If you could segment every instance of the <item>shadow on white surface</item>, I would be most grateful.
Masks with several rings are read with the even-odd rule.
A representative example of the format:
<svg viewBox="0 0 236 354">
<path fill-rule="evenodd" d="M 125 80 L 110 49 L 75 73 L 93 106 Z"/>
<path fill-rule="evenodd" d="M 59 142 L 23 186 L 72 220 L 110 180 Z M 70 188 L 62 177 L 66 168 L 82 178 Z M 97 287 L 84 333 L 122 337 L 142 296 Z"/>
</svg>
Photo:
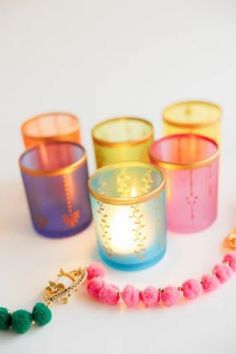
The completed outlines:
<svg viewBox="0 0 236 354">
<path fill-rule="evenodd" d="M 3 232 L 8 234 L 15 233 L 29 233 L 31 226 L 31 222 L 26 200 L 24 193 L 23 186 L 20 182 L 8 182 L 0 181 L 0 208 L 1 212 L 0 221 L 0 227 L 1 231 L 0 233 L 0 237 Z"/>
</svg>

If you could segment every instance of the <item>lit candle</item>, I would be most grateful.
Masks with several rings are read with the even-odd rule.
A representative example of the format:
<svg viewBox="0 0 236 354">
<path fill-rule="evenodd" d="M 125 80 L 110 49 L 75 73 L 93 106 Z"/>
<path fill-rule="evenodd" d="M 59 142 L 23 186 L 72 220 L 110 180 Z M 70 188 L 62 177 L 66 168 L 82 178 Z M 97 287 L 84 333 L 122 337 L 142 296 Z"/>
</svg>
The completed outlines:
<svg viewBox="0 0 236 354">
<path fill-rule="evenodd" d="M 161 259 L 165 253 L 166 245 L 165 210 L 165 193 L 164 178 L 162 172 L 154 166 L 148 164 L 137 162 L 126 162 L 107 166 L 100 169 L 90 178 L 89 187 L 92 203 L 92 207 L 97 235 L 99 252 L 101 257 L 105 262 L 114 267 L 125 270 L 133 270 L 147 267 L 155 263 Z"/>
</svg>

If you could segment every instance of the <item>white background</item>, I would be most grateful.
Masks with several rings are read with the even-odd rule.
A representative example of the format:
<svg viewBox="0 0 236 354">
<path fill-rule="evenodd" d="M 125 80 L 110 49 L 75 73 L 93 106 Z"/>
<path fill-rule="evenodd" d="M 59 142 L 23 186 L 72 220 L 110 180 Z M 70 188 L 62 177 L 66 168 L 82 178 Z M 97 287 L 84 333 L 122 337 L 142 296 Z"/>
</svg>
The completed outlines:
<svg viewBox="0 0 236 354">
<path fill-rule="evenodd" d="M 168 254 L 159 265 L 148 270 L 131 274 L 108 270 L 108 279 L 122 286 L 131 281 L 141 288 L 153 283 L 159 286 L 177 284 L 190 277 L 198 277 L 209 270 L 222 256 L 222 239 L 235 224 L 236 208 L 235 189 L 236 167 L 236 115 L 235 94 L 236 72 L 236 3 L 232 0 L 185 0 L 176 1 L 164 0 L 67 0 L 0 0 L 0 149 L 1 154 L 0 187 L 0 304 L 13 310 L 22 307 L 30 310 L 34 303 L 40 298 L 42 290 L 49 279 L 54 279 L 59 268 L 63 266 L 67 269 L 86 264 L 96 259 L 95 234 L 93 226 L 78 236 L 61 240 L 51 240 L 40 237 L 32 229 L 18 168 L 17 159 L 23 148 L 19 129 L 20 123 L 34 114 L 54 110 L 67 110 L 79 115 L 81 121 L 83 140 L 89 154 L 90 171 L 94 171 L 94 163 L 90 131 L 96 122 L 107 117 L 128 114 L 142 116 L 154 122 L 157 137 L 161 135 L 161 111 L 166 104 L 183 99 L 205 99 L 221 104 L 224 110 L 223 121 L 223 145 L 221 163 L 219 216 L 215 224 L 205 232 L 187 236 L 169 234 Z M 109 308 L 93 302 L 82 295 L 75 295 L 70 304 L 55 307 L 52 325 L 41 329 L 33 329 L 25 335 L 19 336 L 8 333 L 0 333 L 0 354 L 78 353 L 125 354 L 177 353 L 186 354 L 236 354 L 235 330 L 236 326 L 236 277 L 216 292 L 196 301 L 170 309 L 132 310 Z"/>
</svg>

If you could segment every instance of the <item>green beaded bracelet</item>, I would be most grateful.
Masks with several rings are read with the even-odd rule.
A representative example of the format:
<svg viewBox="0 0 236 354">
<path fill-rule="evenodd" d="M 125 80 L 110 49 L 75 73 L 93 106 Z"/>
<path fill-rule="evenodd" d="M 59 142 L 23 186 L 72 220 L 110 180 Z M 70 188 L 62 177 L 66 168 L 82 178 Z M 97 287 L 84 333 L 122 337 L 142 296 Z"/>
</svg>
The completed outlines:
<svg viewBox="0 0 236 354">
<path fill-rule="evenodd" d="M 10 327 L 11 323 L 11 315 L 6 308 L 2 307 L 0 307 L 0 330 L 4 331 L 6 330 Z"/>
<path fill-rule="evenodd" d="M 50 309 L 43 303 L 36 303 L 33 309 L 32 313 L 21 309 L 14 312 L 11 315 L 6 308 L 0 306 L 0 330 L 6 331 L 10 328 L 15 332 L 19 334 L 23 334 L 27 332 L 30 328 L 33 322 L 40 327 L 45 325 L 49 323 L 52 318 L 52 314 Z"/>
<path fill-rule="evenodd" d="M 43 303 L 37 303 L 34 307 L 33 309 L 32 316 L 33 319 L 37 325 L 38 326 L 43 326 L 47 324 L 51 321 L 52 317 L 52 313 L 50 309 Z"/>
<path fill-rule="evenodd" d="M 32 313 L 28 311 L 22 309 L 15 311 L 11 313 L 4 307 L 0 307 L 0 330 L 5 331 L 11 328 L 15 333 L 22 334 L 26 333 L 31 327 L 33 323 L 39 327 L 47 325 L 51 321 L 52 317 L 52 313 L 49 307 L 50 306 L 56 303 L 67 303 L 71 295 L 84 283 L 87 278 L 87 268 L 82 267 L 75 270 L 68 272 L 66 272 L 61 269 L 58 275 L 58 281 L 54 282 L 50 281 L 48 285 L 44 290 L 43 296 L 45 304 L 41 302 L 36 303 L 33 308 Z M 63 279 L 67 281 L 68 285 L 63 284 Z"/>
</svg>

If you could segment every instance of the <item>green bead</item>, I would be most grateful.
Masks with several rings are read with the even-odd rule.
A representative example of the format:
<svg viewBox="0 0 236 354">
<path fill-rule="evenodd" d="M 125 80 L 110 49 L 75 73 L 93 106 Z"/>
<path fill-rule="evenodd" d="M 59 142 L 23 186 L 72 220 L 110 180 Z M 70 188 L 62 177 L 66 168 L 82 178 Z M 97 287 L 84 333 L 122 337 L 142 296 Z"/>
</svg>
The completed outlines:
<svg viewBox="0 0 236 354">
<path fill-rule="evenodd" d="M 32 321 L 32 317 L 31 313 L 25 310 L 18 310 L 12 313 L 12 322 L 11 324 L 12 328 L 16 333 L 21 334 L 22 334 L 28 331 L 31 326 Z"/>
<path fill-rule="evenodd" d="M 36 323 L 39 326 L 43 326 L 47 324 L 51 321 L 52 317 L 52 314 L 50 309 L 43 303 L 36 303 L 33 309 L 32 315 L 33 319 Z"/>
<path fill-rule="evenodd" d="M 6 308 L 2 307 L 0 307 L 0 330 L 6 330 L 10 327 L 11 323 L 11 315 Z"/>
</svg>

